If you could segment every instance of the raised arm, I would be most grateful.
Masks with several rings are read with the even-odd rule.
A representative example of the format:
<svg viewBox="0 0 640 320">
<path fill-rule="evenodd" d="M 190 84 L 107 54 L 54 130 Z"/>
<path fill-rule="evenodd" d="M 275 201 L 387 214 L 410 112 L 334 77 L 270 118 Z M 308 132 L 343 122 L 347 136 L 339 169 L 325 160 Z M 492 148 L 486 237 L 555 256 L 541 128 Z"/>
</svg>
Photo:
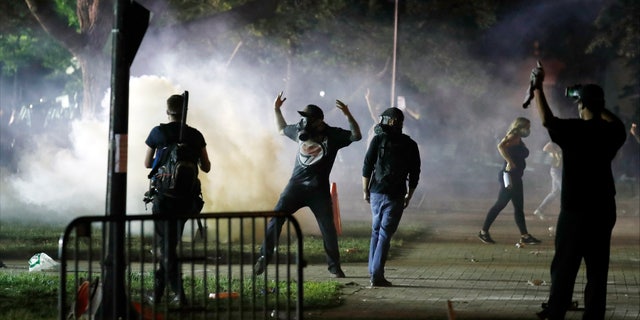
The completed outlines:
<svg viewBox="0 0 640 320">
<path fill-rule="evenodd" d="M 542 122 L 542 125 L 546 127 L 554 116 L 549 106 L 544 93 L 543 89 L 543 85 L 545 74 L 544 70 L 539 60 L 536 67 L 532 70 L 530 78 L 531 85 L 534 89 L 534 93 L 537 106 L 537 110 Z"/>
<path fill-rule="evenodd" d="M 351 138 L 350 136 L 351 141 L 357 141 L 361 140 L 362 136 L 359 126 L 355 119 L 353 117 L 347 105 L 342 102 L 343 101 L 337 100 L 336 101 L 336 107 L 342 111 L 345 116 L 346 116 L 349 123 L 351 134 Z"/>
<path fill-rule="evenodd" d="M 280 92 L 274 102 L 275 116 L 276 123 L 276 127 L 279 133 L 282 135 L 284 134 L 284 128 L 285 128 L 287 124 L 283 116 L 281 111 L 281 107 L 286 99 L 287 98 L 282 98 L 283 92 Z"/>
</svg>

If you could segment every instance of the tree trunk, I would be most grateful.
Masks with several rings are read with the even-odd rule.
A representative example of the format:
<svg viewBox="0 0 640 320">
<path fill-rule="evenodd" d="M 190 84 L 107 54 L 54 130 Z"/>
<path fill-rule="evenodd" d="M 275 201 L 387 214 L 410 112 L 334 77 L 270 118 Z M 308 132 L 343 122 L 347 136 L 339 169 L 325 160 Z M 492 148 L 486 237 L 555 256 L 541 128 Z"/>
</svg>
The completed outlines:
<svg viewBox="0 0 640 320">
<path fill-rule="evenodd" d="M 82 71 L 83 92 L 82 97 L 82 110 L 83 118 L 91 118 L 96 116 L 100 109 L 100 104 L 106 93 L 110 85 L 110 59 L 101 52 L 91 53 L 94 50 L 88 50 L 86 52 L 75 54 Z"/>
</svg>

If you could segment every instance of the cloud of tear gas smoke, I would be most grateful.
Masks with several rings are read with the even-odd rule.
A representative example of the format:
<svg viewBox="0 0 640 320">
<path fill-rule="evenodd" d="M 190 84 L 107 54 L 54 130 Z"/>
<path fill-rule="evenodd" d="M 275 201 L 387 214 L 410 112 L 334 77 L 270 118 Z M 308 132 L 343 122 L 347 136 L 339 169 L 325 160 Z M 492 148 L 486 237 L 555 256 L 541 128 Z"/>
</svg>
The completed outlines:
<svg viewBox="0 0 640 320">
<path fill-rule="evenodd" d="M 335 107 L 335 98 L 348 104 L 365 135 L 374 122 L 366 106 L 364 96 L 367 88 L 371 89 L 379 113 L 389 105 L 389 84 L 387 79 L 374 77 L 384 66 L 371 67 L 373 71 L 332 69 L 325 66 L 315 66 L 327 75 L 308 77 L 294 69 L 290 78 L 285 74 L 286 62 L 257 77 L 255 60 L 244 59 L 244 48 L 240 47 L 230 66 L 228 57 L 203 59 L 202 49 L 193 47 L 193 52 L 176 55 L 163 48 L 163 42 L 147 37 L 141 46 L 139 56 L 154 57 L 131 79 L 128 142 L 127 213 L 145 213 L 142 195 L 148 187 L 147 172 L 143 164 L 145 149 L 144 141 L 152 127 L 166 121 L 165 104 L 170 95 L 190 91 L 190 102 L 187 123 L 203 132 L 212 163 L 212 172 L 200 175 L 206 203 L 203 212 L 271 210 L 291 173 L 295 150 L 293 143 L 275 132 L 272 103 L 278 91 L 284 90 L 287 100 L 283 108 L 284 117 L 290 124 L 300 119 L 295 111 L 310 103 L 318 104 L 325 112 L 325 121 L 333 126 L 349 128 L 345 118 Z M 487 70 L 482 61 L 469 57 L 469 48 L 457 41 L 442 41 L 452 46 L 448 52 L 452 61 L 472 61 L 461 66 L 451 65 L 448 70 L 429 65 L 439 53 L 426 52 L 410 64 L 399 55 L 398 69 L 417 67 L 431 79 L 446 78 L 458 68 L 474 68 L 476 77 L 468 83 L 490 83 L 486 92 L 480 92 L 474 97 L 460 95 L 457 87 L 437 86 L 428 94 L 418 94 L 398 84 L 396 94 L 405 96 L 407 108 L 419 113 L 419 117 L 406 116 L 405 129 L 421 147 L 422 165 L 421 183 L 412 204 L 427 211 L 436 197 L 445 196 L 457 198 L 493 196 L 493 188 L 473 181 L 494 183 L 502 161 L 495 147 L 514 117 L 523 116 L 532 119 L 532 135 L 525 140 L 531 152 L 528 163 L 534 173 L 528 172 L 524 182 L 533 181 L 535 176 L 545 182 L 539 196 L 544 196 L 548 172 L 541 149 L 547 139 L 547 133 L 539 124 L 534 108 L 521 108 L 530 69 L 535 65 L 535 57 L 523 54 L 524 58 L 496 63 L 492 67 L 500 70 Z M 19 173 L 2 172 L 0 208 L 3 217 L 11 216 L 38 219 L 66 219 L 79 215 L 104 215 L 106 198 L 108 116 L 99 119 L 74 121 L 71 133 L 72 148 L 55 148 L 43 137 L 21 157 Z M 361 197 L 360 176 L 363 156 L 367 146 L 366 138 L 340 151 L 330 178 L 338 182 L 343 220 L 358 218 L 369 219 L 368 207 Z M 506 41 L 508 34 L 490 34 L 487 39 L 501 39 L 502 43 L 486 43 L 486 47 L 502 51 L 501 45 L 528 47 L 519 34 L 512 34 L 513 41 Z M 311 215 L 302 215 L 312 221 L 302 224 L 318 229 Z M 492 30 L 513 30 L 513 27 L 499 25 Z M 504 21 L 516 25 L 518 17 Z M 313 48 L 322 48 L 321 44 L 313 42 Z M 530 192 L 526 198 L 534 199 Z M 335 74 L 343 75 L 337 80 Z"/>
<path fill-rule="evenodd" d="M 188 81 L 156 76 L 132 77 L 130 84 L 129 132 L 128 136 L 127 213 L 144 213 L 145 209 L 141 199 L 148 186 L 148 169 L 144 168 L 143 161 L 146 148 L 144 142 L 151 128 L 167 121 L 166 111 L 166 99 L 173 94 L 179 94 L 186 90 L 190 91 L 190 102 L 187 123 L 201 131 L 205 138 L 212 163 L 212 172 L 200 174 L 205 202 L 204 212 L 271 210 L 287 176 L 287 170 L 279 165 L 279 142 L 270 113 L 269 102 L 227 86 L 210 82 L 191 74 Z M 50 145 L 44 135 L 32 149 L 21 156 L 19 174 L 3 176 L 7 193 L 3 191 L 3 215 L 22 215 L 31 205 L 36 212 L 44 209 L 48 218 L 104 214 L 107 170 L 108 120 L 104 116 L 102 120 L 79 120 L 73 122 L 71 133 L 71 149 Z M 34 219 L 41 219 L 35 211 L 29 215 Z M 26 207 L 14 206 L 13 202 L 22 203 Z M 257 112 L 260 108 L 266 112 Z"/>
</svg>

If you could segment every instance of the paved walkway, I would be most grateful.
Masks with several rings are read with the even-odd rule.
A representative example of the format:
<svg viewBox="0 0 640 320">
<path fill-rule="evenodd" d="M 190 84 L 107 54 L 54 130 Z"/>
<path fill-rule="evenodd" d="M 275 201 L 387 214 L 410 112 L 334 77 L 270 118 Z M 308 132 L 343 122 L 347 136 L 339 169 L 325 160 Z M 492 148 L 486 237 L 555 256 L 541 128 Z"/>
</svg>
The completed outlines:
<svg viewBox="0 0 640 320">
<path fill-rule="evenodd" d="M 549 268 L 553 253 L 553 235 L 547 230 L 554 221 L 542 221 L 532 217 L 527 220 L 530 233 L 544 241 L 541 245 L 518 248 L 514 245 L 519 236 L 511 214 L 506 210 L 491 227 L 492 236 L 498 243 L 494 245 L 483 244 L 475 236 L 484 217 L 482 213 L 478 214 L 440 213 L 419 215 L 408 212 L 400 227 L 405 223 L 422 223 L 433 228 L 423 241 L 392 249 L 393 256 L 387 264 L 386 277 L 394 286 L 387 288 L 370 287 L 366 263 L 347 264 L 342 266 L 348 278 L 337 280 L 343 284 L 342 306 L 330 309 L 305 311 L 305 319 L 486 319 L 537 319 L 535 314 L 547 299 L 550 279 Z M 614 232 L 609 276 L 608 301 L 606 319 L 640 319 L 640 216 L 620 216 Z M 326 266 L 313 265 L 305 268 L 305 280 L 325 280 L 327 276 Z M 586 281 L 584 264 L 577 278 L 574 298 L 582 306 L 583 290 Z M 567 319 L 581 319 L 583 313 L 578 310 L 568 312 Z"/>
</svg>

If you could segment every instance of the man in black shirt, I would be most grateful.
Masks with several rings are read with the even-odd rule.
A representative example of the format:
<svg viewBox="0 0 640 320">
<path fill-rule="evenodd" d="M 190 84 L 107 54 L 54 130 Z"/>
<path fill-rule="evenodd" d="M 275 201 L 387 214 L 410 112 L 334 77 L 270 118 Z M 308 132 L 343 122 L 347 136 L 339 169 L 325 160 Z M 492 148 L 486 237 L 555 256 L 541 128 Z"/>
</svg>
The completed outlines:
<svg viewBox="0 0 640 320">
<path fill-rule="evenodd" d="M 551 285 L 548 305 L 537 315 L 542 319 L 563 319 L 571 303 L 575 280 L 583 258 L 587 269 L 587 283 L 584 294 L 585 311 L 582 319 L 604 319 L 611 236 L 616 219 L 615 187 L 611 167 L 611 163 L 626 138 L 625 128 L 621 120 L 605 108 L 604 92 L 600 86 L 593 84 L 568 88 L 567 95 L 575 98 L 580 119 L 560 119 L 554 116 L 546 100 L 543 89 L 544 71 L 540 65 L 532 71 L 531 79 L 538 110 L 543 126 L 547 128 L 552 141 L 561 147 L 563 155 L 563 171 L 561 193 L 561 207 L 556 229 L 555 252 L 551 266 Z"/>
<path fill-rule="evenodd" d="M 155 275 L 154 291 L 152 296 L 148 297 L 153 303 L 159 303 L 163 296 L 167 281 L 176 295 L 176 301 L 183 305 L 187 303 L 182 283 L 180 266 L 177 259 L 177 246 L 181 238 L 185 222 L 183 219 L 158 221 L 155 225 L 160 263 Z M 170 122 L 154 127 L 150 132 L 146 140 L 147 148 L 144 164 L 146 168 L 153 168 L 154 160 L 158 161 L 161 157 L 159 153 L 163 148 L 173 144 L 179 140 L 182 117 L 184 99 L 183 95 L 173 95 L 168 98 L 166 112 Z M 200 197 L 200 185 L 198 180 L 197 187 L 185 196 L 176 197 L 159 192 L 153 196 L 153 203 L 152 210 L 153 214 L 165 217 L 175 217 L 181 215 L 198 214 L 202 208 L 203 203 Z M 197 164 L 200 170 L 206 173 L 210 171 L 211 165 L 206 148 L 206 143 L 202 134 L 196 129 L 184 124 L 183 141 L 184 145 L 191 151 L 187 153 L 193 155 L 193 162 Z"/>
<path fill-rule="evenodd" d="M 298 124 L 286 124 L 280 108 L 286 99 L 282 97 L 282 91 L 277 97 L 274 103 L 277 128 L 280 134 L 284 135 L 298 144 L 298 151 L 292 175 L 281 195 L 273 211 L 293 214 L 302 207 L 308 206 L 314 214 L 323 237 L 325 251 L 327 256 L 328 270 L 333 277 L 344 278 L 345 274 L 341 268 L 336 228 L 334 223 L 332 202 L 330 193 L 329 176 L 336 158 L 338 150 L 349 145 L 354 141 L 359 141 L 362 136 L 358 125 L 349 110 L 347 105 L 336 99 L 336 107 L 344 113 L 350 126 L 350 131 L 325 124 L 323 111 L 317 105 L 308 105 L 301 111 L 297 112 L 303 117 Z M 280 235 L 285 218 L 272 218 L 268 224 L 264 242 L 261 248 L 261 255 L 253 268 L 256 275 L 262 274 L 266 266 L 273 256 L 276 240 Z"/>
</svg>

